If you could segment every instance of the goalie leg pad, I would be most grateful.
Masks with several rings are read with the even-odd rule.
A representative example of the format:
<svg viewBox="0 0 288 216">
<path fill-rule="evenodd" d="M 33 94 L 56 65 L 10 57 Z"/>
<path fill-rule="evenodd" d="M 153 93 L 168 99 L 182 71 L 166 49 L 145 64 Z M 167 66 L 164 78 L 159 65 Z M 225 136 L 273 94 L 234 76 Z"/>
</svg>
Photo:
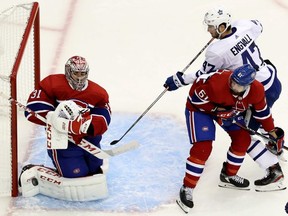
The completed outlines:
<svg viewBox="0 0 288 216">
<path fill-rule="evenodd" d="M 58 173 L 51 169 L 43 166 L 36 166 L 24 171 L 21 175 L 21 189 L 23 197 L 28 197 L 33 196 L 39 193 L 51 197 L 63 200 L 74 201 L 88 201 L 102 199 L 108 197 L 108 191 L 106 179 L 106 174 L 97 174 L 92 176 L 77 178 L 67 178 L 61 177 Z M 37 180 L 38 185 L 33 185 L 32 179 Z"/>
<path fill-rule="evenodd" d="M 19 192 L 23 194 L 21 195 L 24 197 L 31 197 L 36 195 L 40 193 L 40 189 L 37 177 L 37 168 L 32 165 L 28 165 L 24 167 L 23 166 L 22 172 L 19 178 L 19 183 L 20 187 L 19 188 Z"/>
</svg>

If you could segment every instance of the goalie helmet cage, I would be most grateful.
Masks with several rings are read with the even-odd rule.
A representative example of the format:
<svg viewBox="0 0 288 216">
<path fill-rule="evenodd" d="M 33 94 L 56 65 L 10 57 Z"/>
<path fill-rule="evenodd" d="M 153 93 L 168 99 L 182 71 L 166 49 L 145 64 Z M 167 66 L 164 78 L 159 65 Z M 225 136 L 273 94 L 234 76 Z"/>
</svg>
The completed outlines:
<svg viewBox="0 0 288 216">
<path fill-rule="evenodd" d="M 15 5 L 1 12 L 0 13 L 0 90 L 10 97 L 20 101 L 26 102 L 30 93 L 38 84 L 40 80 L 40 36 L 39 5 L 36 1 L 31 3 Z M 1 122 L 0 133 L 1 148 L 0 157 L 0 196 L 18 196 L 18 140 L 19 130 L 17 128 L 19 124 L 20 115 L 23 116 L 23 110 L 18 110 L 15 104 L 6 99 L 0 98 L 0 118 Z"/>
</svg>

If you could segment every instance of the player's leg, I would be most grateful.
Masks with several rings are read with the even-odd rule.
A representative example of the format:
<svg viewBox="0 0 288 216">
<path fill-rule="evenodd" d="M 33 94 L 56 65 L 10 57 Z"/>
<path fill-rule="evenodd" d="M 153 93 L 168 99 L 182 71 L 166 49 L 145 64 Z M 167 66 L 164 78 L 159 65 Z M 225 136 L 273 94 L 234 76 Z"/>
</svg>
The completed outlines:
<svg viewBox="0 0 288 216">
<path fill-rule="evenodd" d="M 22 168 L 22 172 L 19 178 L 20 191 L 24 197 L 29 197 L 34 196 L 40 193 L 47 196 L 59 199 L 71 201 L 86 201 L 102 199 L 108 197 L 108 192 L 106 179 L 106 175 L 102 174 L 98 174 L 90 176 L 78 178 L 67 178 L 60 176 L 56 170 L 47 167 L 36 165 L 28 165 Z"/>
<path fill-rule="evenodd" d="M 179 206 L 187 213 L 194 206 L 192 193 L 197 184 L 200 177 L 204 170 L 205 163 L 209 157 L 212 150 L 212 143 L 215 138 L 215 126 L 212 118 L 208 115 L 204 113 L 200 112 L 193 112 L 186 110 L 186 123 L 188 131 L 190 142 L 192 145 L 189 156 L 186 162 L 186 169 L 185 176 L 183 181 L 183 185 L 180 190 L 179 194 L 180 198 L 176 201 Z"/>
<path fill-rule="evenodd" d="M 265 147 L 264 140 L 260 140 L 258 136 L 252 136 L 250 145 L 247 150 L 248 155 L 266 172 L 263 178 L 256 180 L 254 183 L 256 187 L 256 191 L 269 191 L 282 190 L 287 187 L 283 184 L 284 179 L 284 175 L 281 168 L 279 161 L 278 156 L 272 153 Z M 257 131 L 260 125 L 256 121 L 252 116 L 253 110 L 251 111 L 249 110 L 246 115 L 246 120 L 248 127 L 253 129 Z"/>
<path fill-rule="evenodd" d="M 73 144 L 69 143 L 68 148 L 66 149 L 49 149 L 48 153 L 56 168 L 56 171 L 42 166 L 32 166 L 24 167 L 21 176 L 20 175 L 21 187 L 23 196 L 32 196 L 39 193 L 56 198 L 66 200 L 79 201 L 100 199 L 106 197 L 108 194 L 106 179 L 106 175 L 101 172 L 96 172 L 96 170 L 101 170 L 102 160 L 97 158 L 97 165 L 95 162 L 94 172 L 90 172 L 85 156 L 87 152 Z M 34 178 L 34 182 L 29 180 Z"/>
<path fill-rule="evenodd" d="M 66 149 L 56 149 L 48 150 L 48 154 L 52 160 L 55 167 L 57 171 L 60 175 L 64 177 L 71 178 L 84 177 L 89 175 L 89 169 L 85 160 L 84 154 L 85 152 L 74 144 L 69 143 L 68 148 Z"/>
<path fill-rule="evenodd" d="M 85 158 L 86 163 L 89 170 L 89 174 L 91 175 L 99 173 L 105 173 L 105 166 L 107 165 L 106 163 L 104 167 L 103 164 L 103 160 L 96 157 L 88 152 L 84 152 Z M 87 137 L 86 139 L 90 142 L 92 143 L 99 148 L 101 148 L 100 143 L 102 136 L 95 136 L 97 137 L 89 138 Z M 107 162 L 108 162 L 108 160 L 104 161 Z"/>
<path fill-rule="evenodd" d="M 278 78 L 277 74 L 277 70 L 275 66 L 268 60 L 265 60 L 265 62 L 269 71 L 271 74 L 271 78 L 263 82 L 263 85 L 266 87 L 265 92 L 266 97 L 267 105 L 271 108 L 278 99 L 279 98 L 282 91 L 282 86 L 281 82 Z"/>
<path fill-rule="evenodd" d="M 229 135 L 231 139 L 231 145 L 227 153 L 227 158 L 226 162 L 223 163 L 223 167 L 221 171 L 220 177 L 220 181 L 219 185 L 220 187 L 233 188 L 248 190 L 249 190 L 249 181 L 246 179 L 237 175 L 238 171 L 240 168 L 244 160 L 247 148 L 250 143 L 250 134 L 245 130 L 238 128 L 235 127 L 235 125 L 232 125 L 232 128 L 230 126 L 230 129 L 237 129 L 235 130 L 228 130 L 227 132 Z"/>
</svg>

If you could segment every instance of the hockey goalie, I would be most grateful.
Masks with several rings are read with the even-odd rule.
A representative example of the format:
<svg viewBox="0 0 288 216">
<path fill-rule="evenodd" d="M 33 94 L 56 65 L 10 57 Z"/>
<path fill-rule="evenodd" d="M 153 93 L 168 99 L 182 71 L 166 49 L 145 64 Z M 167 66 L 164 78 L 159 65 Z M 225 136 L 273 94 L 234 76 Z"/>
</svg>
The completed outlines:
<svg viewBox="0 0 288 216">
<path fill-rule="evenodd" d="M 27 102 L 27 107 L 34 112 L 46 119 L 45 123 L 30 112 L 25 111 L 25 117 L 32 122 L 46 127 L 47 141 L 47 152 L 55 167 L 51 168 L 40 165 L 29 164 L 23 167 L 22 171 L 19 178 L 19 190 L 25 198 L 39 194 L 41 194 L 59 199 L 73 201 L 86 201 L 102 199 L 108 196 L 108 192 L 105 171 L 103 168 L 103 160 L 96 157 L 78 146 L 82 139 L 87 140 L 99 148 L 102 135 L 107 131 L 110 120 L 111 114 L 108 94 L 104 88 L 88 79 L 89 67 L 86 59 L 80 56 L 70 57 L 65 65 L 65 74 L 53 74 L 48 76 L 41 81 L 38 86 L 30 95 Z"/>
</svg>

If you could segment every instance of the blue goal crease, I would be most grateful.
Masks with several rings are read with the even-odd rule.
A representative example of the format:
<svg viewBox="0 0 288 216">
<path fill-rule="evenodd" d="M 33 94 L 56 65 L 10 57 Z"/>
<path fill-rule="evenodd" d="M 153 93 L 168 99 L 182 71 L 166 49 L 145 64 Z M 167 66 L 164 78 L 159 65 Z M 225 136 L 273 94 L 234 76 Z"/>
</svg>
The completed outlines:
<svg viewBox="0 0 288 216">
<path fill-rule="evenodd" d="M 79 210 L 83 209 L 87 210 L 129 212 L 147 212 L 152 211 L 165 204 L 169 204 L 175 200 L 182 182 L 182 177 L 185 171 L 185 162 L 190 146 L 186 132 L 185 123 L 175 120 L 172 116 L 158 114 L 156 115 L 147 115 L 133 128 L 119 144 L 133 140 L 137 140 L 141 145 L 138 149 L 113 157 L 109 161 L 109 169 L 107 175 L 107 180 L 109 193 L 109 197 L 102 200 L 86 202 L 72 202 L 59 200 L 42 195 L 28 198 L 18 197 L 15 199 L 14 206 L 29 209 L 52 209 L 60 209 Z M 121 136 L 137 118 L 138 114 L 119 113 L 114 115 L 108 131 L 103 137 L 102 144 L 104 148 L 110 148 L 109 144 L 112 140 Z M 36 139 L 32 137 L 32 147 L 30 151 L 29 157 L 25 163 L 41 164 L 52 167 L 52 163 L 47 155 L 45 147 L 39 148 L 39 143 L 45 144 L 45 130 L 39 130 L 36 135 L 43 138 Z"/>
</svg>

